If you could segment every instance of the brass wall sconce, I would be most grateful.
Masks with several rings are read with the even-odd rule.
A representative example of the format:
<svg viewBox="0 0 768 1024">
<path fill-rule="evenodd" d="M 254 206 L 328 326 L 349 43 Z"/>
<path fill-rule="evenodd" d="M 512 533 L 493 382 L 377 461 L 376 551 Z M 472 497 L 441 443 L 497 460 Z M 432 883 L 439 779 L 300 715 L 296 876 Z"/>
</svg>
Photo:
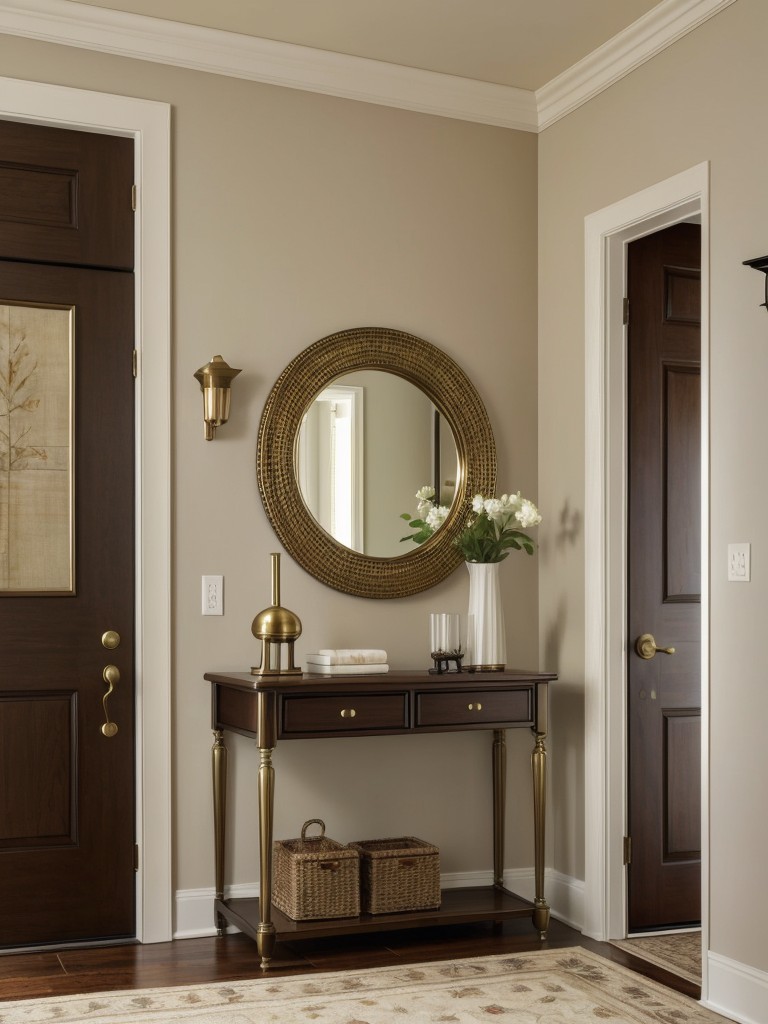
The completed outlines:
<svg viewBox="0 0 768 1024">
<path fill-rule="evenodd" d="M 194 376 L 199 381 L 204 402 L 205 440 L 213 439 L 216 428 L 227 422 L 230 410 L 231 382 L 242 370 L 230 367 L 220 355 L 215 355 L 211 361 L 195 372 Z"/>
<path fill-rule="evenodd" d="M 768 255 L 750 260 L 743 261 L 744 266 L 745 265 L 761 271 L 765 274 L 765 301 L 759 305 L 768 309 Z"/>
</svg>

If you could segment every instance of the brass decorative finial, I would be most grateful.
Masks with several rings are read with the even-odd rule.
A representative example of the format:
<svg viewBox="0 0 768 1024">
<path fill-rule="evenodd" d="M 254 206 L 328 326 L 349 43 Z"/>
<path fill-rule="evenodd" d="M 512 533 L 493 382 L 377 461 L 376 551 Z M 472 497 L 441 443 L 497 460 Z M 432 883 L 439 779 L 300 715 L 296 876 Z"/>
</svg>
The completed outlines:
<svg viewBox="0 0 768 1024">
<path fill-rule="evenodd" d="M 272 604 L 257 614 L 252 623 L 252 633 L 261 643 L 261 654 L 260 665 L 251 668 L 252 674 L 262 678 L 272 678 L 284 675 L 302 675 L 302 670 L 294 664 L 294 644 L 303 631 L 299 616 L 280 605 L 280 553 L 271 553 L 272 582 Z M 284 643 L 287 648 L 287 666 L 282 668 L 282 652 L 281 647 Z"/>
</svg>

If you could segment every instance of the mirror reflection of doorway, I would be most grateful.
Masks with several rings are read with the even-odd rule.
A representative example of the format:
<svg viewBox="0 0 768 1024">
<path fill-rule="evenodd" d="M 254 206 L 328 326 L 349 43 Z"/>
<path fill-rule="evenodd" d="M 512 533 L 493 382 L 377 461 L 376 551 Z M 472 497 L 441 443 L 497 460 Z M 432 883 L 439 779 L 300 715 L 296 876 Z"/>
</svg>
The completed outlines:
<svg viewBox="0 0 768 1024">
<path fill-rule="evenodd" d="M 397 374 L 375 370 L 361 370 L 339 377 L 315 396 L 303 419 L 295 452 L 295 469 L 303 501 L 319 525 L 340 544 L 374 558 L 394 558 L 408 553 L 410 547 L 401 541 L 404 532 L 402 512 L 416 513 L 418 490 L 433 484 L 442 504 L 450 507 L 455 497 L 458 468 L 457 451 L 453 433 L 430 399 L 417 387 Z"/>
<path fill-rule="evenodd" d="M 325 530 L 340 543 L 355 550 L 364 551 L 364 515 L 365 499 L 363 483 L 364 477 L 364 388 L 333 384 L 319 393 L 305 416 L 299 438 L 297 463 L 300 489 L 308 509 Z"/>
</svg>

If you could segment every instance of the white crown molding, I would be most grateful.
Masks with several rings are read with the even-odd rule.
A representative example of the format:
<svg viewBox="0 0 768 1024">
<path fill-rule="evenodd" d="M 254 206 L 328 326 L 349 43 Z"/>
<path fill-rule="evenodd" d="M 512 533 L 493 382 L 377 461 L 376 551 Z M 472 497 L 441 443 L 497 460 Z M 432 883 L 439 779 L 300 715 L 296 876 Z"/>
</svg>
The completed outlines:
<svg viewBox="0 0 768 1024">
<path fill-rule="evenodd" d="M 99 51 L 131 58 L 419 112 L 536 133 L 565 116 L 730 4 L 735 0 L 664 0 L 632 25 L 535 92 L 348 55 L 75 3 L 70 0 L 0 0 L 0 33 Z"/>
<path fill-rule="evenodd" d="M 447 117 L 534 132 L 538 129 L 535 95 L 529 91 L 291 44 L 73 3 L 68 0 L 19 0 L 0 3 L 0 32 L 206 72 Z"/>
<path fill-rule="evenodd" d="M 539 132 L 582 105 L 731 4 L 736 0 L 665 0 L 645 15 L 560 75 L 536 91 Z"/>
</svg>

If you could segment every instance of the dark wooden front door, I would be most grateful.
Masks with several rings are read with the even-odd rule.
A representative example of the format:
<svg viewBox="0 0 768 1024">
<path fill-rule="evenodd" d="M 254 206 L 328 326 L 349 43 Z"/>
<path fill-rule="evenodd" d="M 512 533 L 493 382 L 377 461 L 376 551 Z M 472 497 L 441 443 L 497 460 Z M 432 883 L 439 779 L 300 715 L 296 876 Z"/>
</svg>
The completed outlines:
<svg viewBox="0 0 768 1024">
<path fill-rule="evenodd" d="M 629 522 L 628 527 L 629 833 L 631 837 L 628 922 L 631 931 L 691 924 L 700 920 L 700 594 L 701 590 L 700 435 L 700 228 L 684 223 L 636 241 L 629 246 Z M 637 639 L 650 633 L 659 648 L 674 648 L 673 654 L 659 652 L 646 660 L 637 653 Z M 653 653 L 648 640 L 645 653 Z"/>
<path fill-rule="evenodd" d="M 9 947 L 135 935 L 135 828 L 133 426 L 132 140 L 0 122 L 0 946 Z M 108 630 L 120 636 L 118 646 L 104 646 Z"/>
</svg>

